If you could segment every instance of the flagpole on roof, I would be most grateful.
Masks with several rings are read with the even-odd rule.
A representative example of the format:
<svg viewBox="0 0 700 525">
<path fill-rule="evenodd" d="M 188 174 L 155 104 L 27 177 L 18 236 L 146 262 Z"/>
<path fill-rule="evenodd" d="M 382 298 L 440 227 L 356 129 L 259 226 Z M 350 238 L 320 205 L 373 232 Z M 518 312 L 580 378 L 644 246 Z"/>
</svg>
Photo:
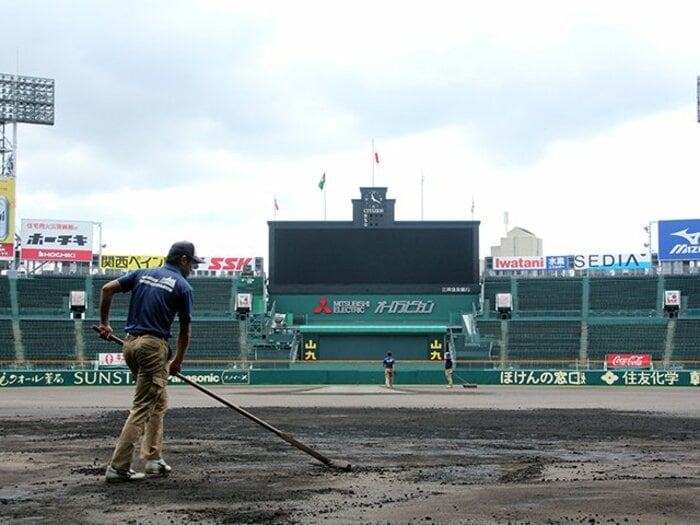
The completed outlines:
<svg viewBox="0 0 700 525">
<path fill-rule="evenodd" d="M 421 221 L 424 220 L 424 177 L 423 170 L 421 170 L 421 183 L 420 204 L 420 211 Z"/>
<path fill-rule="evenodd" d="M 374 139 L 372 139 L 372 154 L 371 158 L 372 168 L 372 187 L 376 186 L 375 185 L 375 152 Z"/>
<path fill-rule="evenodd" d="M 323 193 L 323 219 L 326 220 L 326 171 L 324 171 L 320 180 L 318 184 L 319 189 L 321 189 Z"/>
</svg>

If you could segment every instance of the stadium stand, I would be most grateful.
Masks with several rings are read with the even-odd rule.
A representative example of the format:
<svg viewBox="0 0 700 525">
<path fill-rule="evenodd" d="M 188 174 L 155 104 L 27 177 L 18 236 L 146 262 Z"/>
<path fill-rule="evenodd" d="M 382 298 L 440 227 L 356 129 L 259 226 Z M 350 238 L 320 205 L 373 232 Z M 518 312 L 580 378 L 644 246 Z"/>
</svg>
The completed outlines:
<svg viewBox="0 0 700 525">
<path fill-rule="evenodd" d="M 215 278 L 199 277 L 188 280 L 194 289 L 194 306 L 198 315 L 211 316 L 231 316 L 233 313 L 233 278 Z"/>
<path fill-rule="evenodd" d="M 509 322 L 508 359 L 517 361 L 540 360 L 551 360 L 574 361 L 579 358 L 581 327 L 581 321 L 550 320 L 546 321 L 534 320 L 514 320 Z"/>
<path fill-rule="evenodd" d="M 536 279 L 518 279 L 518 309 L 521 315 L 534 315 L 538 314 L 547 315 L 579 315 L 582 310 L 582 295 L 583 283 L 582 279 L 564 278 L 540 278 Z"/>
<path fill-rule="evenodd" d="M 496 303 L 495 298 L 496 294 L 503 293 L 511 293 L 511 278 L 506 278 L 490 279 L 486 278 L 483 284 L 483 309 L 485 313 L 489 313 L 493 311 Z"/>
<path fill-rule="evenodd" d="M 658 318 L 645 323 L 646 319 L 635 322 L 623 322 L 612 320 L 590 319 L 588 327 L 588 359 L 596 361 L 604 361 L 607 354 L 624 353 L 622 354 L 639 353 L 650 354 L 654 361 L 663 360 L 666 337 L 666 319 Z"/>
<path fill-rule="evenodd" d="M 20 326 L 25 359 L 38 367 L 44 367 L 48 365 L 76 363 L 77 359 L 76 346 L 76 326 L 74 321 L 42 318 L 44 319 L 26 319 L 20 320 Z"/>
<path fill-rule="evenodd" d="M 0 361 L 13 361 L 16 359 L 14 342 L 15 342 L 12 325 L 12 320 L 8 319 L 0 319 L 0 341 L 3 341 L 0 345 Z"/>
<path fill-rule="evenodd" d="M 10 283 L 8 278 L 3 275 L 0 279 L 0 315 L 5 314 L 11 314 L 12 309 L 11 308 L 12 304 L 11 299 Z"/>
<path fill-rule="evenodd" d="M 102 287 L 108 282 L 115 278 L 113 277 L 92 277 L 88 295 L 88 308 L 96 314 L 99 307 L 100 294 Z M 126 315 L 128 311 L 129 299 L 130 298 L 129 294 L 123 294 L 119 293 L 114 295 L 111 308 L 111 314 L 116 317 Z"/>
<path fill-rule="evenodd" d="M 650 277 L 614 277 L 593 279 L 589 280 L 590 292 L 590 314 L 613 316 L 620 315 L 647 316 L 656 314 L 658 302 L 657 294 L 658 290 L 658 280 L 656 276 Z"/>
<path fill-rule="evenodd" d="M 681 366 L 700 363 L 700 281 L 696 274 L 635 277 L 602 277 L 560 278 L 517 276 L 487 278 L 483 284 L 484 311 L 475 317 L 478 339 L 487 342 L 491 353 L 480 353 L 477 359 L 489 359 L 503 367 L 502 359 L 524 367 L 566 361 L 580 365 L 602 363 L 607 353 L 649 353 L 655 362 L 671 362 Z M 0 359 L 4 368 L 16 361 L 25 366 L 27 362 L 41 368 L 93 366 L 98 354 L 117 351 L 115 347 L 97 338 L 91 328 L 98 318 L 99 290 L 112 276 L 45 276 L 12 278 L 0 277 Z M 195 290 L 195 306 L 191 346 L 186 360 L 194 367 L 228 366 L 232 363 L 259 358 L 281 360 L 290 355 L 289 348 L 273 346 L 274 341 L 258 341 L 256 346 L 246 339 L 253 329 L 252 321 L 237 321 L 233 306 L 234 282 L 229 278 L 198 277 L 190 280 Z M 664 290 L 681 290 L 683 304 L 678 319 L 665 318 L 659 300 Z M 89 305 L 85 320 L 71 320 L 68 309 L 69 291 L 87 290 Z M 506 322 L 496 318 L 493 309 L 495 293 L 514 293 L 514 317 Z M 113 302 L 112 323 L 116 333 L 122 336 L 130 295 L 118 293 Z M 459 355 L 461 360 L 470 357 L 466 346 Z M 19 340 L 15 341 L 13 323 L 17 323 Z M 176 321 L 172 331 L 175 337 L 179 328 Z"/>
<path fill-rule="evenodd" d="M 677 275 L 673 276 L 664 276 L 664 290 L 680 290 L 684 309 L 696 310 L 700 309 L 700 278 L 696 275 Z"/>
<path fill-rule="evenodd" d="M 192 325 L 192 334 L 190 346 L 186 358 L 188 362 L 203 366 L 215 362 L 219 364 L 228 363 L 241 360 L 245 357 L 245 350 L 241 346 L 239 323 L 235 320 L 208 320 L 194 319 Z M 172 327 L 173 338 L 170 345 L 174 348 L 179 327 L 177 320 Z"/>
<path fill-rule="evenodd" d="M 501 321 L 497 320 L 477 319 L 477 329 L 482 339 L 492 342 L 491 353 L 494 358 L 498 358 L 501 350 Z"/>
<path fill-rule="evenodd" d="M 35 276 L 17 279 L 17 290 L 20 315 L 61 315 L 70 316 L 68 307 L 70 292 L 75 291 L 86 290 L 86 279 L 82 277 L 44 276 Z"/>
<path fill-rule="evenodd" d="M 688 361 L 694 361 L 700 365 L 700 319 L 685 319 L 681 318 L 676 321 L 675 328 L 673 350 L 671 357 L 673 360 Z"/>
</svg>

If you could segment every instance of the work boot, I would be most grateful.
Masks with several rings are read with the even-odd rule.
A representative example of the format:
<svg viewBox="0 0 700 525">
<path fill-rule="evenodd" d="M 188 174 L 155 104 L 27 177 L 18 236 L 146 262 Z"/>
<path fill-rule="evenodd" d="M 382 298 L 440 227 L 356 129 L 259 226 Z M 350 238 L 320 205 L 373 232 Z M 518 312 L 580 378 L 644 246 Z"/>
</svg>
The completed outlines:
<svg viewBox="0 0 700 525">
<path fill-rule="evenodd" d="M 163 477 L 168 475 L 172 470 L 172 469 L 162 458 L 157 460 L 148 460 L 145 465 L 145 472 L 147 476 L 152 477 Z"/>
<path fill-rule="evenodd" d="M 142 480 L 146 477 L 144 473 L 138 473 L 131 469 L 117 469 L 110 465 L 106 470 L 105 477 L 106 482 L 110 483 L 115 482 L 121 482 L 138 481 Z"/>
</svg>

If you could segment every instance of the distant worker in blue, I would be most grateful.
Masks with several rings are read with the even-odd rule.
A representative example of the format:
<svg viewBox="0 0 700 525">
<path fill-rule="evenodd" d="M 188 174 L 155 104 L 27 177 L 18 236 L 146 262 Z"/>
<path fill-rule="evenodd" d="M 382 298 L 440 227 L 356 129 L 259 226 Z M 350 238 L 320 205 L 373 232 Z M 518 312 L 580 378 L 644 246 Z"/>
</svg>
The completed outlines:
<svg viewBox="0 0 700 525">
<path fill-rule="evenodd" d="M 385 386 L 388 388 L 393 388 L 394 384 L 394 380 L 396 365 L 396 361 L 391 352 L 387 352 L 387 356 L 383 359 L 383 365 L 385 372 Z"/>
<path fill-rule="evenodd" d="M 452 389 L 453 385 L 453 369 L 454 365 L 452 357 L 450 351 L 444 351 L 444 371 L 447 382 L 447 387 Z"/>
</svg>

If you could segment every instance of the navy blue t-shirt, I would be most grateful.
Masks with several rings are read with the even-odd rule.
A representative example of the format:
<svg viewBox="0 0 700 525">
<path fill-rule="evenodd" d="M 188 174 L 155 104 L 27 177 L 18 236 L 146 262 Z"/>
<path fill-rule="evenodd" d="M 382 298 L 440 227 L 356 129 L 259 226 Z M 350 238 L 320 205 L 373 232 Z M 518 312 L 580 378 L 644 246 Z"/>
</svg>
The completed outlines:
<svg viewBox="0 0 700 525">
<path fill-rule="evenodd" d="M 191 321 L 193 301 L 193 289 L 176 265 L 167 264 L 161 267 L 134 271 L 123 276 L 118 279 L 123 292 L 131 292 L 126 328 L 126 332 L 132 335 L 140 335 L 149 334 L 167 338 L 171 337 L 170 329 L 176 314 L 181 322 Z"/>
<path fill-rule="evenodd" d="M 384 368 L 389 369 L 393 369 L 395 364 L 395 358 L 392 356 L 388 356 L 383 360 L 383 364 Z"/>
<path fill-rule="evenodd" d="M 445 359 L 444 363 L 445 365 L 445 369 L 452 369 L 453 367 L 453 361 L 451 355 L 446 353 L 445 355 Z"/>
</svg>

